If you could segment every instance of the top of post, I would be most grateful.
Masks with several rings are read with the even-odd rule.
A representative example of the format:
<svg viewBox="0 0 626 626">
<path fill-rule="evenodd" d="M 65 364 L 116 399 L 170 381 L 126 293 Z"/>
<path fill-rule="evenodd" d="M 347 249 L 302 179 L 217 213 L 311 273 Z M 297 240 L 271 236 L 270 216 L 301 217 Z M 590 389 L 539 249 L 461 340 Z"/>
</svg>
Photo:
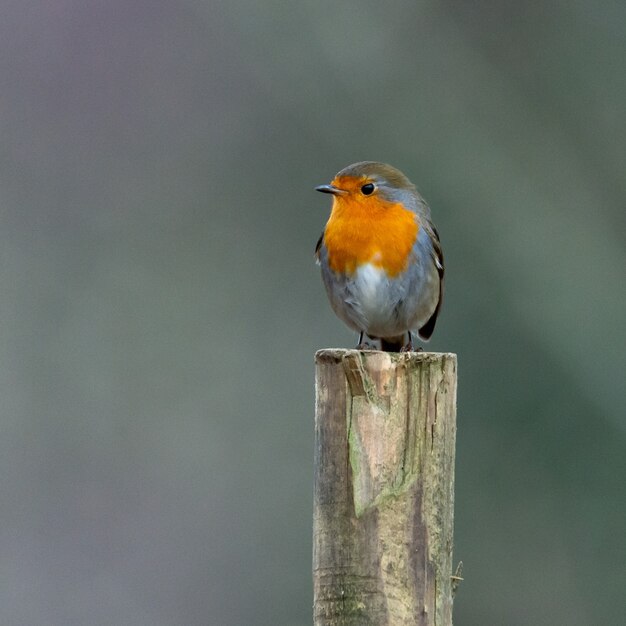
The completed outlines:
<svg viewBox="0 0 626 626">
<path fill-rule="evenodd" d="M 381 359 L 388 360 L 389 364 L 393 363 L 397 364 L 401 363 L 405 364 L 414 363 L 433 363 L 450 359 L 456 363 L 457 357 L 456 353 L 444 352 L 428 352 L 422 351 L 400 352 L 385 352 L 378 350 L 366 350 L 331 348 L 319 349 L 315 354 L 315 363 L 338 363 L 347 359 L 359 357 L 366 361 L 371 358 L 377 360 Z"/>
</svg>

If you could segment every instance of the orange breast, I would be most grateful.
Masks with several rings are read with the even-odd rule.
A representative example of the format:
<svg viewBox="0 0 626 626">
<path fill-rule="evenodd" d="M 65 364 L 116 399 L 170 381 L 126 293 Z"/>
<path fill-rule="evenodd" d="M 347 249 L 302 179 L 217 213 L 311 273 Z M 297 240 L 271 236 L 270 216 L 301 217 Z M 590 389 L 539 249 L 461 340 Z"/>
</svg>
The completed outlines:
<svg viewBox="0 0 626 626">
<path fill-rule="evenodd" d="M 376 198 L 351 198 L 338 197 L 334 199 L 332 212 L 324 233 L 324 240 L 328 253 L 329 267 L 336 272 L 353 274 L 360 265 L 368 263 L 384 269 L 389 276 L 393 277 L 404 271 L 408 264 L 410 253 L 418 233 L 418 227 L 414 213 L 399 203 L 389 203 Z"/>
</svg>

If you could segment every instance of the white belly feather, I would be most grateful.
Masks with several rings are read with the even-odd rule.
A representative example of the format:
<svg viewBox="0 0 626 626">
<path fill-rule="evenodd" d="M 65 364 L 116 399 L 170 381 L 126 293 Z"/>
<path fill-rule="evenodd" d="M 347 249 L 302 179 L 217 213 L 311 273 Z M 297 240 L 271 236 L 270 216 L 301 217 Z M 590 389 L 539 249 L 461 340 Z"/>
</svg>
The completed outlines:
<svg viewBox="0 0 626 626">
<path fill-rule="evenodd" d="M 367 322 L 367 327 L 372 334 L 381 333 L 387 333 L 390 329 L 390 324 L 395 327 L 393 311 L 396 303 L 390 292 L 390 281 L 383 269 L 368 262 L 357 269 L 353 287 L 353 299 L 357 303 L 361 314 Z"/>
</svg>

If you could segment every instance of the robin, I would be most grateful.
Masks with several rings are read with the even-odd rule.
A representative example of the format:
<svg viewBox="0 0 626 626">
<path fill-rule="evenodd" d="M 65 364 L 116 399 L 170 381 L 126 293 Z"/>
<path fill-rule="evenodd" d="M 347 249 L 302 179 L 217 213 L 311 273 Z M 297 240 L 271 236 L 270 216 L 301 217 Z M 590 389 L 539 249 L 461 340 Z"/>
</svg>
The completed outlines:
<svg viewBox="0 0 626 626">
<path fill-rule="evenodd" d="M 329 184 L 318 186 L 315 190 L 333 195 L 332 210 L 324 231 L 317 244 L 315 254 L 332 308 L 350 328 L 360 333 L 358 349 L 371 348 L 370 344 L 363 342 L 364 335 L 381 341 L 381 349 L 385 351 L 413 351 L 412 334 L 416 333 L 425 342 L 431 337 L 442 302 L 444 265 L 439 235 L 431 221 L 430 209 L 411 182 L 402 172 L 384 163 L 366 161 L 353 164 L 341 170 Z"/>
</svg>

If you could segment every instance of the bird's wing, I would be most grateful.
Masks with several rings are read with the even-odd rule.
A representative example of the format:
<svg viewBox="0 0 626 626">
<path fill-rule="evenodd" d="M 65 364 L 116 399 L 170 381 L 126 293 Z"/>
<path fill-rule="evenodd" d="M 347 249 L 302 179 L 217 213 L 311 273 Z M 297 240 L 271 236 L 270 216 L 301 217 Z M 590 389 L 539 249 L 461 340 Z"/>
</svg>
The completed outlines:
<svg viewBox="0 0 626 626">
<path fill-rule="evenodd" d="M 314 254 L 316 262 L 319 266 L 320 262 L 320 254 L 321 248 L 323 241 L 324 233 L 322 233 L 317 242 L 315 249 L 315 254 Z"/>
<path fill-rule="evenodd" d="M 439 279 L 439 294 L 437 304 L 433 313 L 424 325 L 418 331 L 421 338 L 427 340 L 432 336 L 438 315 L 441 308 L 443 295 L 444 273 L 444 261 L 441 244 L 438 233 L 435 227 L 430 223 L 426 225 L 425 229 L 429 236 L 432 246 L 431 256 L 438 273 Z"/>
</svg>

